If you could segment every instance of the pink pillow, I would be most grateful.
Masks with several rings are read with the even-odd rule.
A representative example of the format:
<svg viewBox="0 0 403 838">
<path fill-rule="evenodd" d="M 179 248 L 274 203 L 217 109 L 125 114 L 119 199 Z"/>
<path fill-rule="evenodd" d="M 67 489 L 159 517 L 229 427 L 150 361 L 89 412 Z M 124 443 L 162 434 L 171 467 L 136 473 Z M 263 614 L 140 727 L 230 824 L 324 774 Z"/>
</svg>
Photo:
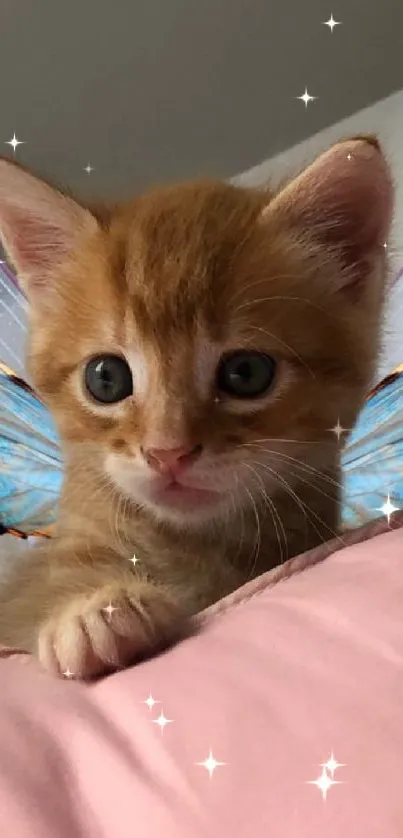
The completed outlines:
<svg viewBox="0 0 403 838">
<path fill-rule="evenodd" d="M 201 617 L 199 633 L 162 656 L 90 686 L 53 680 L 24 655 L 3 656 L 0 662 L 0 811 L 2 834 L 18 838 L 211 838 L 267 838 L 403 838 L 403 529 L 390 528 L 389 532 L 343 549 L 335 542 L 257 580 Z M 373 526 L 345 537 L 350 544 L 374 532 Z M 150 693 L 159 702 L 149 707 L 145 702 Z M 386 521 L 374 530 L 388 529 Z"/>
</svg>

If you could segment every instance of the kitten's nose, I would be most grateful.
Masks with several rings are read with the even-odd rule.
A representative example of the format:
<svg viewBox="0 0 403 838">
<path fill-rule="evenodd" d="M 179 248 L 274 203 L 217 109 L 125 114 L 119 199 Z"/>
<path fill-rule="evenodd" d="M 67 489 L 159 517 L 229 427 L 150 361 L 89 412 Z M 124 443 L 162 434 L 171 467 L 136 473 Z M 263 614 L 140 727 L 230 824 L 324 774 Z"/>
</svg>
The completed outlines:
<svg viewBox="0 0 403 838">
<path fill-rule="evenodd" d="M 143 452 L 149 466 L 157 471 L 164 472 L 168 471 L 175 472 L 181 471 L 192 464 L 201 455 L 202 445 L 196 445 L 192 448 L 184 446 L 180 448 L 146 448 Z"/>
<path fill-rule="evenodd" d="M 193 463 L 199 457 L 202 450 L 202 446 L 198 445 L 194 447 L 180 447 L 167 449 L 149 448 L 142 451 L 149 466 L 155 470 L 161 472 L 172 472 L 177 473 Z"/>
</svg>

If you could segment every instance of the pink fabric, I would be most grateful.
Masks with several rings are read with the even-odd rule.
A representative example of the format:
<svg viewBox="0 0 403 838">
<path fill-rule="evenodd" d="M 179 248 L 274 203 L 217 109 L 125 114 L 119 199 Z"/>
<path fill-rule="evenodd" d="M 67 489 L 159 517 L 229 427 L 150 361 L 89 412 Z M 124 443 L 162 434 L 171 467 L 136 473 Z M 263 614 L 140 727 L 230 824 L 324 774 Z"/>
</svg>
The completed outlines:
<svg viewBox="0 0 403 838">
<path fill-rule="evenodd" d="M 403 559 L 403 529 L 392 530 L 343 549 L 338 543 L 314 552 L 255 582 L 202 617 L 198 636 L 187 639 L 165 655 L 90 686 L 53 680 L 23 654 L 0 658 L 0 803 L 1 833 L 16 838 L 161 838 L 261 838 L 341 838 L 402 838 L 403 834 Z M 315 782 L 331 754 L 343 766 L 336 768 L 325 800 Z M 220 764 L 211 777 L 202 763 L 211 753 Z M 374 532 L 374 528 L 345 537 L 352 543 Z M 162 731 L 154 721 L 162 712 L 170 721 Z M 150 692 L 160 702 L 150 710 L 144 702 Z"/>
</svg>

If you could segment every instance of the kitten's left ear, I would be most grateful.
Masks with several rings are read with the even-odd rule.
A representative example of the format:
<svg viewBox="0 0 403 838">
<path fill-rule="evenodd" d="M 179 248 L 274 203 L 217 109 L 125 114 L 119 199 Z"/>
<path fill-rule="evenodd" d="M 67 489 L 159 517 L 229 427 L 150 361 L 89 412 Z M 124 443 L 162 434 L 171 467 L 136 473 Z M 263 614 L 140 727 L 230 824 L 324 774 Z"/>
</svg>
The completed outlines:
<svg viewBox="0 0 403 838">
<path fill-rule="evenodd" d="M 273 214 L 284 224 L 290 225 L 302 235 L 337 252 L 347 270 L 344 279 L 364 278 L 366 260 L 380 250 L 388 237 L 393 209 L 394 191 L 389 168 L 376 139 L 369 137 L 342 141 L 330 148 L 280 191 L 264 211 L 263 217 L 269 218 Z"/>
<path fill-rule="evenodd" d="M 51 285 L 58 266 L 64 262 L 82 237 L 94 233 L 98 226 L 92 214 L 70 198 L 32 175 L 19 166 L 5 159 L 0 159 L 0 238 L 7 256 L 15 267 L 23 288 L 29 298 L 34 299 L 46 292 Z"/>
</svg>

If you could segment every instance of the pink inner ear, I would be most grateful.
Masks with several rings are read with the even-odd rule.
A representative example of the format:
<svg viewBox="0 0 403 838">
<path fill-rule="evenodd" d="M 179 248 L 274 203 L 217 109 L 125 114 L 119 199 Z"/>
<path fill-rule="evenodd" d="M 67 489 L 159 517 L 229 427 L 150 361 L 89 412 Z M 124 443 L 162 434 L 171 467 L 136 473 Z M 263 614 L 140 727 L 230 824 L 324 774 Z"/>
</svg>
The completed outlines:
<svg viewBox="0 0 403 838">
<path fill-rule="evenodd" d="M 285 211 L 286 216 L 293 225 L 302 227 L 323 243 L 336 246 L 344 256 L 348 264 L 353 264 L 368 256 L 372 250 L 382 246 L 388 236 L 393 208 L 393 187 L 387 163 L 378 147 L 364 139 L 339 143 L 324 154 L 283 191 L 274 203 L 276 209 Z"/>
<path fill-rule="evenodd" d="M 3 220 L 4 228 L 6 232 L 5 239 L 6 247 L 19 273 L 32 275 L 33 282 L 42 282 L 47 270 L 54 267 L 66 251 L 66 243 L 63 238 L 62 231 L 57 227 L 13 208 L 7 211 L 7 216 Z"/>
<path fill-rule="evenodd" d="M 393 209 L 393 188 L 388 167 L 383 155 L 377 147 L 364 141 L 354 141 L 339 144 L 332 149 L 319 161 L 315 173 L 315 166 L 311 167 L 312 181 L 309 185 L 309 172 L 307 178 L 307 185 L 309 192 L 308 201 L 313 220 L 317 215 L 318 231 L 329 243 L 341 246 L 349 262 L 355 262 L 383 244 L 388 235 Z M 322 215 L 322 224 L 318 215 Z"/>
</svg>

